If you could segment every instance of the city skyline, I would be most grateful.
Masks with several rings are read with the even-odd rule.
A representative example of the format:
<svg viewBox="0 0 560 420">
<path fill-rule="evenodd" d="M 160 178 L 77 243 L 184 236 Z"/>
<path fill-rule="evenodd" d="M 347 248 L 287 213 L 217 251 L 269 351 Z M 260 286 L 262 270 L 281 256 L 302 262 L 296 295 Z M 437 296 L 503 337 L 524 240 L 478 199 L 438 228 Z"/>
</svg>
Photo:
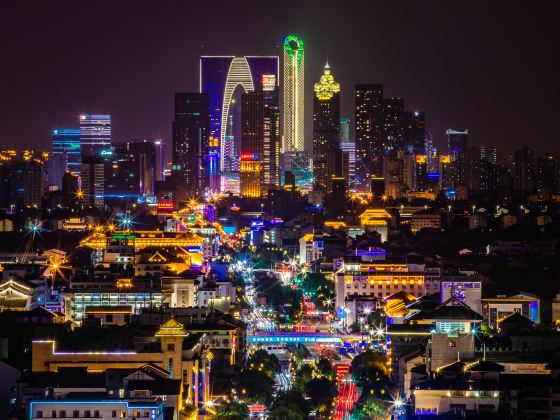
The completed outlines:
<svg viewBox="0 0 560 420">
<path fill-rule="evenodd" d="M 179 25 L 194 11 L 178 3 L 156 10 L 141 2 L 131 8 L 124 5 L 111 5 L 107 20 L 113 24 L 105 33 L 95 32 L 94 21 L 103 8 L 93 6 L 84 17 L 80 6 L 62 2 L 54 6 L 41 5 L 29 10 L 24 6 L 10 5 L 7 15 L 13 18 L 2 28 L 17 40 L 7 47 L 8 65 L 1 70 L 6 96 L 0 113 L 5 130 L 4 147 L 26 146 L 47 149 L 52 129 L 74 126 L 75 117 L 81 113 L 112 114 L 113 141 L 125 141 L 135 138 L 163 138 L 166 145 L 171 146 L 170 123 L 173 119 L 173 93 L 181 91 L 197 91 L 199 56 L 216 54 L 247 55 L 281 55 L 281 38 L 291 32 L 305 41 L 306 67 L 306 149 L 311 149 L 312 83 L 319 78 L 326 58 L 337 71 L 337 78 L 341 85 L 341 116 L 353 118 L 353 85 L 360 83 L 382 83 L 387 97 L 403 97 L 406 109 L 426 112 L 426 128 L 432 132 L 437 146 L 444 147 L 446 128 L 469 129 L 471 144 L 492 146 L 507 153 L 528 143 L 538 151 L 558 151 L 554 123 L 554 97 L 560 86 L 553 76 L 558 68 L 558 60 L 548 55 L 554 39 L 552 26 L 545 23 L 553 14 L 509 3 L 504 17 L 500 5 L 489 5 L 481 13 L 479 4 L 430 8 L 425 5 L 410 5 L 405 9 L 377 4 L 364 9 L 351 6 L 341 9 L 337 19 L 344 31 L 331 31 L 321 23 L 330 9 L 320 10 L 310 6 L 301 6 L 294 18 L 276 17 L 252 10 L 247 16 L 254 24 L 249 28 L 233 27 L 225 38 L 221 30 L 211 33 L 192 18 L 184 21 L 193 25 Z M 38 31 L 58 16 L 64 19 L 80 15 L 78 24 L 71 20 L 62 28 L 53 27 L 37 41 Z M 153 12 L 153 30 L 157 37 L 146 37 L 138 30 L 149 11 Z M 201 5 L 196 11 L 202 22 L 213 15 Z M 240 11 L 231 10 L 215 18 L 221 22 Z M 62 55 L 80 66 L 58 64 Z M 503 22 L 499 28 L 491 28 L 495 18 Z M 399 33 L 398 27 L 409 25 L 405 34 Z M 260 33 L 260 37 L 248 37 L 248 33 Z M 223 4 L 224 13 L 232 7 Z"/>
</svg>

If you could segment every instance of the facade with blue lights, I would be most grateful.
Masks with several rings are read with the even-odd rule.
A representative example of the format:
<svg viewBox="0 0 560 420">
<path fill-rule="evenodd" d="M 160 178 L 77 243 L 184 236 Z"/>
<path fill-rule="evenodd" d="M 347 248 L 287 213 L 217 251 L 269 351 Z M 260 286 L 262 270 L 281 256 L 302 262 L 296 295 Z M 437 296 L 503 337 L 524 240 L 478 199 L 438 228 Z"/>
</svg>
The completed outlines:
<svg viewBox="0 0 560 420">
<path fill-rule="evenodd" d="M 111 140 L 111 115 L 92 115 L 82 114 L 80 117 L 80 148 L 82 156 L 96 156 L 103 150 L 110 148 Z"/>
<path fill-rule="evenodd" d="M 81 163 L 80 140 L 80 128 L 62 128 L 53 130 L 52 135 L 52 155 L 53 157 L 66 155 L 66 169 L 76 174 L 80 175 Z"/>
</svg>

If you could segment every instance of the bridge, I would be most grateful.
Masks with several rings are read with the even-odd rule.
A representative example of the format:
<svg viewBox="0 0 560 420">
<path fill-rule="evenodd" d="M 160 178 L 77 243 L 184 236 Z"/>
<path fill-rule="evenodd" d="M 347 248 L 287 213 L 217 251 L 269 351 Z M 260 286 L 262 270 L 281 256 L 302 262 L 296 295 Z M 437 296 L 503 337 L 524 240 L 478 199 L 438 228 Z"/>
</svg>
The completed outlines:
<svg viewBox="0 0 560 420">
<path fill-rule="evenodd" d="M 259 332 L 248 335 L 247 339 L 249 344 L 317 344 L 340 344 L 344 341 L 361 341 L 368 335 L 355 334 L 333 333 L 325 333 L 317 332 L 313 333 L 291 332 Z"/>
</svg>

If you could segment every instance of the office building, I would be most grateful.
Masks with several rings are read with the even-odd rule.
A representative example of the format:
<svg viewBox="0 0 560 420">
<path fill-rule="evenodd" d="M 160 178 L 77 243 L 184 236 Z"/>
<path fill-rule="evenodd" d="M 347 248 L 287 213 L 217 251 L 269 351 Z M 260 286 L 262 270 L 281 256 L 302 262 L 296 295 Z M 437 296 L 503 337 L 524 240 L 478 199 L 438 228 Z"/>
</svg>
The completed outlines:
<svg viewBox="0 0 560 420">
<path fill-rule="evenodd" d="M 105 190 L 105 164 L 99 157 L 91 156 L 82 156 L 81 175 L 80 174 L 81 183 L 81 190 L 83 194 L 83 198 L 81 200 L 83 204 L 98 208 L 102 208 L 105 204 L 104 200 Z"/>
<path fill-rule="evenodd" d="M 241 138 L 241 111 L 239 105 L 242 93 L 273 89 L 279 85 L 279 58 L 275 56 L 201 56 L 200 61 L 200 92 L 208 95 L 209 117 L 209 137 L 214 145 L 209 151 L 209 158 L 212 162 L 208 163 L 210 179 L 217 178 L 220 184 L 216 186 L 223 190 L 226 182 L 225 177 L 238 176 L 239 157 Z M 228 172 L 234 172 L 231 176 Z"/>
<path fill-rule="evenodd" d="M 82 114 L 80 117 L 80 152 L 82 157 L 87 156 L 98 156 L 102 151 L 110 148 L 111 140 L 111 115 L 94 115 Z"/>
<path fill-rule="evenodd" d="M 242 111 L 241 155 L 240 168 L 240 191 L 242 196 L 247 197 L 260 197 L 262 193 L 263 165 L 264 137 L 264 96 L 262 92 L 250 92 L 242 95 L 241 103 Z"/>
<path fill-rule="evenodd" d="M 381 176 L 383 171 L 383 144 L 382 137 L 383 131 L 382 118 L 383 86 L 376 84 L 357 84 L 355 88 L 355 138 L 356 160 L 356 184 L 358 189 L 366 192 L 369 188 L 369 179 L 373 176 Z"/>
<path fill-rule="evenodd" d="M 386 154 L 395 153 L 404 148 L 404 126 L 403 122 L 404 106 L 404 100 L 400 98 L 383 98 L 382 107 L 383 142 L 383 153 Z"/>
<path fill-rule="evenodd" d="M 62 176 L 66 173 L 67 169 L 67 156 L 66 152 L 61 154 L 51 154 L 47 161 L 47 184 L 49 188 L 54 187 L 59 190 L 62 188 Z"/>
<path fill-rule="evenodd" d="M 81 167 L 80 137 L 81 131 L 77 128 L 61 128 L 53 130 L 52 135 L 51 152 L 51 156 L 66 155 L 66 165 L 64 172 L 68 170 L 79 175 Z"/>
<path fill-rule="evenodd" d="M 532 192 L 535 186 L 535 158 L 533 150 L 525 146 L 523 149 L 517 150 L 512 154 L 513 188 L 522 194 L 526 194 Z"/>
<path fill-rule="evenodd" d="M 206 187 L 210 187 L 209 176 L 215 169 L 215 161 L 209 158 L 209 99 L 206 93 L 175 93 L 175 119 L 173 123 L 173 173 L 186 184 L 187 193 L 196 196 L 201 195 Z"/>
<path fill-rule="evenodd" d="M 336 175 L 336 162 L 337 156 L 340 152 L 340 84 L 335 81 L 328 64 L 327 64 L 319 81 L 314 86 L 315 95 L 313 104 L 313 166 L 314 188 L 321 191 L 330 192 L 332 186 L 331 181 L 332 177 Z"/>
<path fill-rule="evenodd" d="M 40 207 L 41 201 L 44 190 L 44 174 L 42 164 L 36 161 L 12 160 L 7 164 L 0 167 L 0 207 L 8 208 L 14 206 L 15 208 L 30 207 Z"/>
<path fill-rule="evenodd" d="M 66 172 L 63 176 L 62 181 L 62 185 L 63 201 L 66 206 L 78 203 L 79 200 L 78 193 L 80 190 L 80 177 L 72 172 Z"/>
<path fill-rule="evenodd" d="M 156 161 L 155 170 L 155 181 L 157 182 L 164 181 L 165 155 L 164 150 L 164 144 L 162 139 L 156 139 L 153 141 L 155 149 L 155 163 Z"/>
<path fill-rule="evenodd" d="M 355 176 L 355 170 L 356 156 L 355 143 L 351 141 L 350 134 L 350 118 L 341 118 L 340 123 L 340 144 L 342 164 L 342 176 L 348 181 L 349 179 L 354 180 Z"/>
<path fill-rule="evenodd" d="M 105 197 L 115 199 L 127 198 L 132 199 L 136 199 L 140 196 L 152 196 L 155 194 L 154 187 L 155 183 L 156 161 L 156 145 L 152 142 L 145 141 L 141 142 L 130 142 L 114 143 L 110 154 L 106 158 L 107 164 L 105 168 Z"/>
<path fill-rule="evenodd" d="M 425 154 L 425 112 L 415 111 L 413 112 L 403 112 L 403 126 L 404 148 L 414 154 Z"/>
<path fill-rule="evenodd" d="M 463 187 L 468 186 L 468 130 L 460 130 L 449 129 L 446 130 L 448 149 L 448 156 L 450 156 L 451 162 L 449 169 L 449 174 L 450 188 L 455 189 L 459 186 Z"/>
<path fill-rule="evenodd" d="M 283 38 L 283 116 L 282 120 L 283 132 L 283 137 L 282 152 L 292 152 L 303 151 L 305 146 L 304 141 L 304 43 L 300 38 L 294 35 L 289 35 Z"/>
<path fill-rule="evenodd" d="M 263 87 L 264 110 L 263 139 L 263 185 L 267 188 L 276 187 L 280 185 L 280 143 L 281 139 L 280 134 L 280 120 L 279 97 L 279 88 Z"/>
</svg>

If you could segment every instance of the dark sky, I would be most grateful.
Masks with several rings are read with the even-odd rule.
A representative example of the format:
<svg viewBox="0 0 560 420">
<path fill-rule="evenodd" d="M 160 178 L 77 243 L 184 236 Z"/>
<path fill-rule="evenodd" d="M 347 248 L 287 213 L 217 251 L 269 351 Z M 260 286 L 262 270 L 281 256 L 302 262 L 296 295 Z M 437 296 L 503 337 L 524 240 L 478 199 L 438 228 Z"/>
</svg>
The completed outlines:
<svg viewBox="0 0 560 420">
<path fill-rule="evenodd" d="M 306 97 L 311 100 L 313 82 L 320 76 L 327 54 L 335 78 L 342 84 L 342 115 L 353 117 L 353 87 L 355 83 L 384 83 L 386 96 L 403 96 L 407 109 L 426 111 L 427 128 L 433 131 L 437 143 L 443 144 L 445 128 L 470 128 L 472 144 L 496 146 L 506 151 L 527 144 L 540 151 L 559 151 L 560 39 L 559 8 L 554 1 L 532 2 L 492 1 L 298 1 L 151 1 L 127 0 L 99 1 L 20 1 L 3 4 L 0 16 L 0 147 L 48 147 L 51 128 L 76 125 L 79 112 L 113 114 L 113 141 L 157 137 L 170 141 L 174 91 L 198 90 L 198 57 L 202 54 L 247 55 L 274 54 L 284 34 L 298 34 L 305 42 Z M 308 100 L 307 135 L 311 129 L 310 104 Z"/>
</svg>

